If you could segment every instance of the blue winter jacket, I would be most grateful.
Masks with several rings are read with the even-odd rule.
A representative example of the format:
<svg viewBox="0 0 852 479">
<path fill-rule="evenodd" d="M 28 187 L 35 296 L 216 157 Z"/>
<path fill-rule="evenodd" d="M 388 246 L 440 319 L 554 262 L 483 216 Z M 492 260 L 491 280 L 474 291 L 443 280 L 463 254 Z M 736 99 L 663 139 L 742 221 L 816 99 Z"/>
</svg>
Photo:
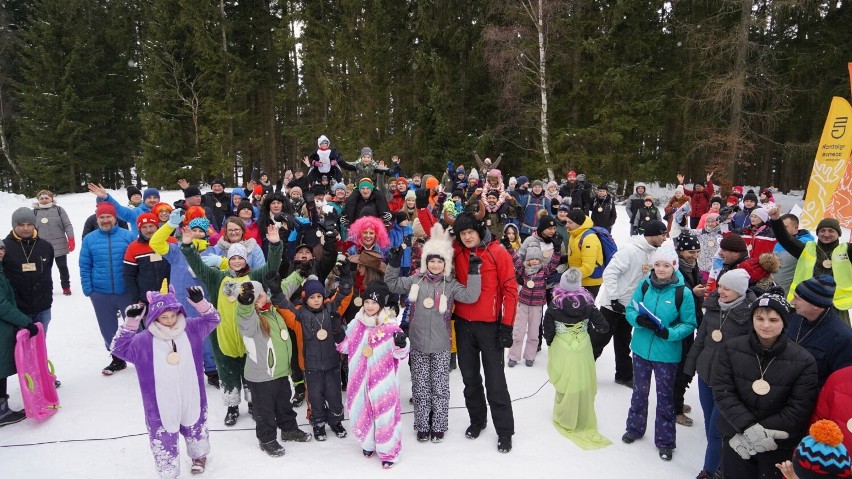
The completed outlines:
<svg viewBox="0 0 852 479">
<path fill-rule="evenodd" d="M 151 212 L 151 210 L 144 202 L 138 206 L 133 208 L 128 207 L 121 204 L 114 198 L 109 193 L 106 200 L 115 207 L 119 219 L 126 221 L 131 231 L 134 235 L 138 235 L 137 219 L 141 214 Z"/>
<path fill-rule="evenodd" d="M 693 333 L 697 326 L 695 307 L 692 291 L 685 284 L 684 279 L 680 271 L 674 270 L 678 282 L 666 286 L 660 290 L 650 284 L 650 278 L 643 279 L 636 288 L 631 301 L 626 308 L 626 317 L 628 321 L 634 328 L 631 348 L 632 352 L 645 360 L 668 363 L 679 363 L 682 356 L 682 340 Z M 655 334 L 652 330 L 637 324 L 636 319 L 638 315 L 637 309 L 640 302 L 660 320 L 669 333 L 668 339 L 663 339 Z M 679 312 L 676 308 L 675 299 L 677 286 L 684 286 L 683 300 Z M 648 283 L 647 292 L 643 295 L 642 291 L 644 283 Z"/>
<path fill-rule="evenodd" d="M 84 295 L 88 296 L 93 292 L 104 294 L 122 294 L 126 292 L 123 273 L 123 258 L 128 245 L 137 239 L 137 235 L 116 225 L 108 233 L 97 229 L 84 237 L 80 252 L 79 265 L 82 286 Z"/>
<path fill-rule="evenodd" d="M 413 234 L 412 226 L 401 227 L 396 221 L 393 228 L 388 232 L 391 243 L 391 249 L 402 244 L 405 238 Z M 411 248 L 409 244 L 403 251 L 403 253 L 400 266 L 403 268 L 411 266 Z"/>
<path fill-rule="evenodd" d="M 527 195 L 522 195 L 518 198 L 521 210 L 521 214 L 523 219 L 520 228 L 521 234 L 530 235 L 537 231 L 540 219 L 538 212 L 543 209 L 550 214 L 551 204 L 550 200 L 543 192 L 538 197 L 531 192 Z"/>
</svg>

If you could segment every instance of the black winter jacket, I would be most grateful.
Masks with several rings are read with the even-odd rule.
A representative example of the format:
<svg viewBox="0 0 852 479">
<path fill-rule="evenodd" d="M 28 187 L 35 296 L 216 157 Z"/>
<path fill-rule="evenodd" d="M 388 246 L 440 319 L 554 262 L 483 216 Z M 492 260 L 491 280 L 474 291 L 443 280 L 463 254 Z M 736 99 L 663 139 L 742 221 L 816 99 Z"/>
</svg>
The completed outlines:
<svg viewBox="0 0 852 479">
<path fill-rule="evenodd" d="M 3 241 L 6 247 L 6 252 L 3 262 L 4 271 L 14 291 L 17 308 L 25 314 L 34 314 L 51 308 L 53 297 L 52 267 L 54 262 L 54 250 L 52 244 L 38 237 L 37 231 L 32 238 L 24 239 L 17 237 L 13 231 Z M 31 271 L 24 271 L 24 263 L 32 264 L 35 269 Z"/>
<path fill-rule="evenodd" d="M 713 398 L 720 413 L 717 425 L 723 436 L 731 437 L 758 423 L 767 429 L 781 430 L 790 434 L 788 439 L 775 441 L 781 449 L 793 449 L 805 434 L 819 390 L 816 364 L 813 358 L 805 349 L 791 341 L 783 332 L 769 350 L 762 347 L 754 331 L 748 335 L 728 340 L 718 352 L 717 363 L 712 370 Z M 761 378 L 758 357 L 761 365 L 765 370 L 764 378 L 772 387 L 765 396 L 757 395 L 752 389 L 753 382 Z"/>
<path fill-rule="evenodd" d="M 560 322 L 569 326 L 588 319 L 595 331 L 602 333 L 607 333 L 609 329 L 607 321 L 593 303 L 585 304 L 576 307 L 572 304 L 563 304 L 563 308 L 559 308 L 551 301 L 546 311 L 543 321 L 543 336 L 549 346 L 552 342 L 556 334 L 555 323 Z"/>
<path fill-rule="evenodd" d="M 368 198 L 364 199 L 358 191 L 354 191 L 347 199 L 344 208 L 342 219 L 345 225 L 350 225 L 356 220 L 363 216 L 368 216 L 364 212 L 364 207 L 370 207 L 372 210 L 371 216 L 375 216 L 382 220 L 386 226 L 391 223 L 392 217 L 385 198 L 381 191 L 374 189 Z"/>
<path fill-rule="evenodd" d="M 595 226 L 602 227 L 611 230 L 616 220 L 616 207 L 615 202 L 612 196 L 608 194 L 605 198 L 601 198 L 596 195 L 590 204 L 589 214 Z"/>
<path fill-rule="evenodd" d="M 852 329 L 841 321 L 834 309 L 828 309 L 822 318 L 812 322 L 806 320 L 798 314 L 791 315 L 786 331 L 792 341 L 796 342 L 813 356 L 816 362 L 820 389 L 831 373 L 848 366 L 852 366 Z"/>
<path fill-rule="evenodd" d="M 757 297 L 749 289 L 744 300 L 726 312 L 722 313 L 719 303 L 718 292 L 714 291 L 704 302 L 705 312 L 694 343 L 689 352 L 684 367 L 684 372 L 691 376 L 697 371 L 701 379 L 712 387 L 712 370 L 715 364 L 718 351 L 726 342 L 735 338 L 749 335 L 753 329 L 750 305 Z M 722 342 L 717 342 L 711 338 L 714 330 L 721 330 L 722 336 Z"/>
</svg>

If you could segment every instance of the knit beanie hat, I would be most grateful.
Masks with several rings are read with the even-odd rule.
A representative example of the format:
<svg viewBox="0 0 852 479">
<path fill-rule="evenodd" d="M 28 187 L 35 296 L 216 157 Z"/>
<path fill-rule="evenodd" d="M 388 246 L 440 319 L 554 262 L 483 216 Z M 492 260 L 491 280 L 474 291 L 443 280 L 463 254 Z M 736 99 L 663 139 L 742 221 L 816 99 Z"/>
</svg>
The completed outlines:
<svg viewBox="0 0 852 479">
<path fill-rule="evenodd" d="M 537 228 L 537 232 L 540 238 L 545 230 L 551 227 L 556 227 L 556 221 L 553 217 L 549 215 L 542 216 L 539 221 L 539 224 Z"/>
<path fill-rule="evenodd" d="M 140 189 L 135 186 L 132 185 L 127 187 L 127 196 L 128 200 L 131 200 L 134 195 L 141 195 L 142 193 Z"/>
<path fill-rule="evenodd" d="M 751 215 L 753 215 L 759 217 L 763 223 L 764 223 L 768 222 L 769 218 L 769 214 L 768 213 L 765 209 L 761 208 L 757 208 L 752 211 Z"/>
<path fill-rule="evenodd" d="M 360 157 L 367 156 L 373 157 L 373 152 L 371 148 L 367 147 L 363 147 L 361 150 Z"/>
<path fill-rule="evenodd" d="M 359 180 L 358 187 L 359 190 L 364 187 L 368 187 L 370 190 L 374 190 L 375 186 L 373 182 L 370 178 L 363 178 Z"/>
<path fill-rule="evenodd" d="M 117 218 L 116 208 L 108 201 L 105 201 L 98 204 L 95 211 L 96 216 L 106 215 L 110 215 Z M 13 222 L 14 220 L 14 214 L 13 216 Z M 29 212 L 32 213 L 32 211 Z"/>
<path fill-rule="evenodd" d="M 572 267 L 565 271 L 561 276 L 559 284 L 560 288 L 566 291 L 577 291 L 581 288 L 582 274 L 580 269 Z"/>
<path fill-rule="evenodd" d="M 191 185 L 189 186 L 183 190 L 185 199 L 188 198 L 196 196 L 201 196 L 201 192 L 199 188 L 197 186 Z"/>
<path fill-rule="evenodd" d="M 294 186 L 289 189 L 290 196 L 291 195 L 294 193 L 299 193 L 299 195 L 300 197 L 303 193 L 301 188 L 297 186 Z M 260 193 L 255 193 L 258 194 L 262 194 Z"/>
<path fill-rule="evenodd" d="M 577 177 L 577 173 L 573 170 L 571 170 L 567 172 L 566 177 L 568 179 L 576 179 Z"/>
<path fill-rule="evenodd" d="M 324 135 L 320 135 L 317 140 L 317 145 L 319 148 L 322 144 L 323 143 L 330 143 L 328 138 Z"/>
<path fill-rule="evenodd" d="M 430 176 L 425 182 L 425 187 L 428 189 L 433 189 L 439 186 L 439 180 L 433 176 Z"/>
<path fill-rule="evenodd" d="M 644 201 L 649 201 L 653 202 L 654 200 L 653 196 L 651 195 L 647 195 L 644 197 Z"/>
<path fill-rule="evenodd" d="M 644 236 L 648 237 L 653 236 L 657 236 L 667 234 L 667 225 L 659 220 L 652 220 L 644 224 Z"/>
<path fill-rule="evenodd" d="M 672 248 L 668 247 L 659 248 L 651 255 L 650 262 L 653 265 L 660 261 L 666 262 L 672 265 L 676 270 L 678 267 L 678 257 L 676 252 Z"/>
<path fill-rule="evenodd" d="M 748 201 L 750 200 L 755 202 L 756 203 L 758 202 L 758 198 L 756 194 L 751 190 L 750 190 L 743 196 L 743 201 Z"/>
<path fill-rule="evenodd" d="M 727 198 L 726 203 L 729 205 L 737 205 L 739 202 L 739 198 L 736 196 L 732 195 Z"/>
<path fill-rule="evenodd" d="M 237 256 L 247 260 L 248 258 L 248 250 L 243 244 L 239 243 L 235 243 L 230 246 L 227 252 L 227 259 L 231 259 L 232 257 Z"/>
<path fill-rule="evenodd" d="M 585 214 L 582 210 L 573 209 L 568 212 L 568 218 L 573 222 L 579 225 L 583 224 L 587 218 Z"/>
<path fill-rule="evenodd" d="M 465 174 L 465 170 L 464 165 L 459 165 L 456 170 L 456 174 Z"/>
<path fill-rule="evenodd" d="M 190 229 L 198 228 L 202 230 L 206 233 L 209 227 L 210 223 L 207 218 L 196 218 L 191 220 L 188 225 Z"/>
<path fill-rule="evenodd" d="M 340 182 L 339 183 L 335 183 L 331 188 L 331 195 L 335 195 L 338 190 L 343 190 L 345 194 L 346 192 L 346 186 L 344 183 Z"/>
<path fill-rule="evenodd" d="M 250 210 L 250 211 L 254 212 L 254 208 L 250 201 L 246 200 L 242 200 L 239 204 L 236 209 L 235 213 L 239 216 L 240 211 L 246 209 Z"/>
<path fill-rule="evenodd" d="M 678 185 L 675 189 L 675 193 L 679 193 L 678 192 L 682 194 L 684 193 L 684 188 L 682 185 Z"/>
<path fill-rule="evenodd" d="M 499 199 L 501 194 L 499 190 L 495 189 L 490 189 L 486 194 L 487 197 L 491 197 L 492 196 Z"/>
<path fill-rule="evenodd" d="M 401 210 L 400 210 L 395 213 L 395 219 L 397 224 L 401 224 L 404 221 L 409 221 L 410 219 L 408 215 L 405 211 Z"/>
<path fill-rule="evenodd" d="M 152 196 L 159 198 L 160 198 L 160 193 L 157 189 L 153 188 L 149 188 L 145 189 L 142 195 L 143 199 L 143 201 L 147 199 Z"/>
<path fill-rule="evenodd" d="M 470 173 L 468 177 L 472 180 L 478 180 L 480 179 L 478 171 L 474 168 L 473 168 Z"/>
<path fill-rule="evenodd" d="M 533 244 L 533 245 L 528 246 L 526 250 L 525 261 L 536 259 L 543 262 L 543 257 L 542 252 L 539 246 Z"/>
<path fill-rule="evenodd" d="M 369 299 L 377 302 L 382 309 L 386 306 L 390 292 L 386 284 L 380 280 L 372 280 L 367 285 L 361 297 L 365 300 Z"/>
<path fill-rule="evenodd" d="M 828 275 L 820 275 L 799 283 L 795 289 L 795 294 L 804 300 L 818 307 L 825 308 L 831 308 L 833 305 L 833 298 L 835 293 L 836 285 L 834 278 Z"/>
<path fill-rule="evenodd" d="M 535 186 L 542 187 L 544 186 L 542 181 L 540 180 L 534 180 L 532 183 L 532 187 L 537 187 Z"/>
<path fill-rule="evenodd" d="M 721 197 L 717 196 L 715 196 L 711 198 L 710 203 L 711 207 L 714 203 L 718 203 L 721 210 L 721 207 L 725 206 Z"/>
<path fill-rule="evenodd" d="M 264 188 L 263 185 L 259 184 L 253 188 L 252 194 L 255 195 L 263 195 Z M 296 187 L 295 187 L 293 188 L 298 188 Z"/>
<path fill-rule="evenodd" d="M 522 187 L 524 184 L 529 183 L 529 178 L 525 176 L 519 176 L 517 179 L 517 183 L 515 184 L 519 187 Z"/>
<path fill-rule="evenodd" d="M 217 184 L 222 186 L 223 188 L 226 186 L 223 179 L 219 178 L 218 178 L 211 180 L 210 185 L 212 186 Z"/>
<path fill-rule="evenodd" d="M 776 292 L 769 292 L 762 295 L 752 302 L 750 308 L 750 314 L 753 318 L 756 309 L 760 307 L 770 308 L 776 311 L 781 318 L 786 327 L 792 307 L 786 300 L 783 295 Z M 723 275 L 723 278 L 732 272 L 732 271 Z"/>
<path fill-rule="evenodd" d="M 838 220 L 833 218 L 824 218 L 818 223 L 816 231 L 818 233 L 820 229 L 828 227 L 837 230 L 838 235 L 842 235 L 841 227 Z"/>
<path fill-rule="evenodd" d="M 323 285 L 315 276 L 311 275 L 305 282 L 302 287 L 303 288 L 304 296 L 306 299 L 310 297 L 314 294 L 319 294 L 325 298 L 326 291 Z"/>
<path fill-rule="evenodd" d="M 481 239 L 485 239 L 485 231 L 484 224 L 480 221 L 476 219 L 474 215 L 465 212 L 458 215 L 453 226 L 453 230 L 458 238 L 462 232 L 469 229 L 476 230 L 479 234 Z"/>
<path fill-rule="evenodd" d="M 733 269 L 723 274 L 718 281 L 718 285 L 724 286 L 736 292 L 741 296 L 745 295 L 749 285 L 749 273 L 743 269 Z"/>
<path fill-rule="evenodd" d="M 146 224 L 152 224 L 155 226 L 159 226 L 159 220 L 155 214 L 149 212 L 148 213 L 144 213 L 138 216 L 136 224 L 138 229 L 141 229 L 142 226 Z"/>
<path fill-rule="evenodd" d="M 495 168 L 488 170 L 487 176 L 494 177 L 500 179 L 502 179 L 502 174 L 501 170 Z"/>
<path fill-rule="evenodd" d="M 689 230 L 683 230 L 680 235 L 675 239 L 676 247 L 676 252 L 687 251 L 701 250 L 700 243 L 698 237 L 690 233 Z"/>
<path fill-rule="evenodd" d="M 852 468 L 848 452 L 843 443 L 843 433 L 837 423 L 831 420 L 824 419 L 814 422 L 809 429 L 809 435 L 804 438 L 795 449 L 792 462 L 794 471 L 800 479 L 811 479 L 846 478 L 852 477 Z"/>
<path fill-rule="evenodd" d="M 563 202 L 559 205 L 558 210 L 558 211 L 562 211 L 568 213 L 570 213 L 571 209 L 570 205 L 566 202 Z"/>
<path fill-rule="evenodd" d="M 32 208 L 22 207 L 14 211 L 11 218 L 12 226 L 13 228 L 18 225 L 26 223 L 36 225 L 36 218 Z M 114 212 L 115 210 L 113 207 L 113 216 L 115 216 Z M 106 204 L 112 206 L 110 203 L 101 203 Z"/>
<path fill-rule="evenodd" d="M 416 195 L 415 190 L 408 190 L 405 196 L 405 200 L 412 199 L 416 199 Z"/>
<path fill-rule="evenodd" d="M 742 253 L 747 251 L 747 246 L 743 238 L 735 232 L 723 237 L 719 244 L 720 249 L 727 251 L 732 252 Z"/>
</svg>

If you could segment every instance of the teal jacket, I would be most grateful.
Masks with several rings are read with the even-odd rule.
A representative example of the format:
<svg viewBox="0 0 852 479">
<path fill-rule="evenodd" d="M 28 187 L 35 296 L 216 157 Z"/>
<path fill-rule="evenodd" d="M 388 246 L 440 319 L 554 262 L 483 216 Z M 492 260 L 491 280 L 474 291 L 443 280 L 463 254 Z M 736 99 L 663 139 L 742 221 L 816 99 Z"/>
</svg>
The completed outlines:
<svg viewBox="0 0 852 479">
<path fill-rule="evenodd" d="M 683 277 L 679 271 L 674 270 L 678 283 L 666 285 L 663 289 L 658 289 L 650 284 L 650 277 L 643 279 L 636 288 L 631 301 L 626 308 L 626 317 L 628 321 L 634 328 L 631 349 L 634 354 L 646 360 L 667 363 L 679 363 L 682 356 L 682 340 L 693 333 L 697 326 L 694 298 L 691 290 L 685 286 Z M 647 309 L 660 319 L 664 327 L 668 329 L 669 335 L 668 339 L 664 339 L 654 334 L 652 330 L 638 325 L 635 320 L 638 315 L 637 308 L 641 301 Z M 679 312 L 675 303 L 676 287 L 684 286 L 683 300 Z M 649 283 L 644 298 L 642 291 L 644 283 Z"/>
</svg>

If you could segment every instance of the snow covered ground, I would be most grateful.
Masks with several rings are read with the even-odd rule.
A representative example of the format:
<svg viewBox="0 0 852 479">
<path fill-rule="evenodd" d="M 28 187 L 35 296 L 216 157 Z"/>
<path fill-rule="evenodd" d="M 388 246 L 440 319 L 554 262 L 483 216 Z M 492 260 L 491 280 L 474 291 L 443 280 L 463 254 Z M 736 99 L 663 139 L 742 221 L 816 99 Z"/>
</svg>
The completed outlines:
<svg viewBox="0 0 852 479">
<path fill-rule="evenodd" d="M 556 432 L 550 422 L 554 392 L 546 375 L 547 352 L 544 348 L 532 369 L 520 365 L 506 371 L 514 411 L 516 431 L 512 453 L 502 455 L 496 451 L 496 434 L 491 424 L 476 441 L 465 438 L 464 431 L 469 422 L 462 394 L 462 382 L 458 370 L 451 374 L 450 430 L 442 444 L 417 443 L 413 426 L 412 406 L 408 402 L 410 384 L 408 367 L 401 367 L 403 391 L 403 447 L 398 466 L 387 472 L 381 470 L 379 459 L 365 459 L 356 440 L 351 436 L 341 440 L 331 435 L 326 442 L 285 443 L 286 456 L 274 460 L 259 450 L 252 421 L 243 402 L 237 426 L 227 429 L 223 424 L 225 408 L 218 390 L 207 386 L 212 449 L 205 478 L 270 477 L 274 474 L 298 475 L 317 472 L 324 477 L 358 477 L 372 473 L 390 477 L 481 477 L 488 474 L 504 477 L 539 477 L 567 473 L 571 478 L 651 477 L 695 477 L 702 467 L 705 442 L 701 410 L 695 385 L 687 391 L 686 402 L 693 407 L 694 427 L 677 426 L 677 448 L 671 463 L 660 461 L 653 443 L 654 390 L 650 398 L 649 428 L 645 438 L 629 446 L 621 442 L 632 391 L 613 382 L 614 362 L 611 345 L 597 363 L 598 389 L 596 407 L 600 432 L 613 441 L 611 446 L 597 451 L 584 451 Z M 108 353 L 104 350 L 91 303 L 80 291 L 76 251 L 70 255 L 73 296 L 62 296 L 57 272 L 54 268 L 54 298 L 48 348 L 62 386 L 58 391 L 63 409 L 41 425 L 29 420 L 0 429 L 0 475 L 5 478 L 143 478 L 156 476 L 149 448 L 137 380 L 132 366 L 112 377 L 103 377 L 99 371 L 110 362 Z M 94 210 L 94 196 L 88 193 L 59 196 L 58 201 L 69 213 L 79 245 L 83 222 Z M 0 192 L 0 221 L 6 221 L 19 206 L 31 206 L 32 199 Z M 10 405 L 15 409 L 23 408 L 16 375 L 9 379 Z M 628 233 L 623 207 L 619 207 L 619 219 L 613 234 L 618 242 L 627 241 Z M 182 197 L 180 190 L 163 192 L 163 201 L 171 202 Z M 297 409 L 301 427 L 309 432 L 304 406 Z M 189 460 L 182 455 L 182 475 L 189 476 Z M 124 189 L 111 193 L 122 202 L 126 199 Z M 781 203 L 789 206 L 795 198 L 784 198 Z"/>
</svg>

